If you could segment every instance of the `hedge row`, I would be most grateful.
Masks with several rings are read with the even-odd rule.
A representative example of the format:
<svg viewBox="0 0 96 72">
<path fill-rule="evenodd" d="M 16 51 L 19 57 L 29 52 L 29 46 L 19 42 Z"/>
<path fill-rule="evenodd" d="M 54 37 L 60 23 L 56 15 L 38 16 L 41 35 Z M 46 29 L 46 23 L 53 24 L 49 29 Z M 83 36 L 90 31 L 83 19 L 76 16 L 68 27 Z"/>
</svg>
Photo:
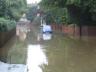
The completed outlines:
<svg viewBox="0 0 96 72">
<path fill-rule="evenodd" d="M 4 18 L 0 18 L 0 32 L 3 32 L 8 31 L 16 27 L 16 22 L 12 20 L 9 20 Z"/>
</svg>

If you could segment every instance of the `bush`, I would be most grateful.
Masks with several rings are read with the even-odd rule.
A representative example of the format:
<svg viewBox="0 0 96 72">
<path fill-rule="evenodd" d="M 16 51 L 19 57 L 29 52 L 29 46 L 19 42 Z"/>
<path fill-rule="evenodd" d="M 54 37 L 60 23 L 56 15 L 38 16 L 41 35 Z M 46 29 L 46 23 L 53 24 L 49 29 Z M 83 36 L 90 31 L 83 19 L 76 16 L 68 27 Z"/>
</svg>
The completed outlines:
<svg viewBox="0 0 96 72">
<path fill-rule="evenodd" d="M 16 22 L 11 20 L 3 19 L 5 18 L 0 18 L 0 31 L 2 32 L 11 30 L 16 27 Z"/>
</svg>

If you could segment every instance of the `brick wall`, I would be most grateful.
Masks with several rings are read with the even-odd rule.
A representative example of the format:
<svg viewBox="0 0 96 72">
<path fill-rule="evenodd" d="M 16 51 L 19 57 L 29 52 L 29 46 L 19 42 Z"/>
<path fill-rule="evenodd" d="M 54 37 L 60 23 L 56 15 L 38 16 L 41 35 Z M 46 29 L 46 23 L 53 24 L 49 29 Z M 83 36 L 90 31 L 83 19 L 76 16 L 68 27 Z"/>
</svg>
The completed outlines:
<svg viewBox="0 0 96 72">
<path fill-rule="evenodd" d="M 90 26 L 92 27 L 88 27 L 88 35 L 91 36 L 96 36 L 96 26 Z"/>
<path fill-rule="evenodd" d="M 62 25 L 53 24 L 52 27 L 53 31 L 60 31 L 64 34 L 76 37 L 80 37 L 80 27 L 79 27 L 75 25 L 76 26 L 72 25 L 68 25 L 70 26 L 64 25 L 60 26 Z M 96 36 L 96 26 L 82 26 L 81 29 L 81 36 Z"/>
</svg>

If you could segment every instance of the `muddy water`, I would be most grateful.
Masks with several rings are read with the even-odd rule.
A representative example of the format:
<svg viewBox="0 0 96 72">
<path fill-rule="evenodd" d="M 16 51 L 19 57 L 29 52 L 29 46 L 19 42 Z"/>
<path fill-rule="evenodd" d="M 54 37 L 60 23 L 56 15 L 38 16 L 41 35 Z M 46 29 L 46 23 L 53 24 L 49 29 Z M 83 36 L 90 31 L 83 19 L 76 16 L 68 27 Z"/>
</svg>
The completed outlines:
<svg viewBox="0 0 96 72">
<path fill-rule="evenodd" d="M 47 56 L 48 60 L 48 65 L 44 65 L 43 70 L 45 72 L 95 72 L 96 70 L 96 38 L 91 38 L 86 41 L 85 40 L 81 40 L 71 39 L 67 37 L 65 37 L 58 35 L 54 35 L 52 39 L 49 41 L 44 41 L 43 44 L 48 47 L 45 48 L 46 51 L 45 52 Z"/>
<path fill-rule="evenodd" d="M 47 40 L 42 40 L 45 39 L 42 34 L 40 32 L 39 28 L 32 27 L 32 30 L 30 32 L 26 33 L 26 39 L 24 35 L 24 39 L 25 40 L 19 39 L 23 37 L 23 36 L 17 38 L 16 36 L 14 39 L 12 39 L 5 47 L 7 48 L 1 48 L 0 51 L 0 59 L 1 57 L 2 61 L 7 60 L 7 62 L 12 63 L 17 63 L 21 64 L 23 63 L 28 65 L 29 71 L 29 72 L 37 72 L 35 71 L 42 72 L 96 72 L 96 38 L 94 37 L 89 37 L 91 38 L 85 37 L 86 40 L 79 39 L 75 39 L 63 36 L 64 35 L 56 34 L 52 34 L 52 38 L 51 38 Z M 34 68 L 34 71 L 33 70 L 32 68 Z M 23 35 L 22 33 L 21 35 Z"/>
<path fill-rule="evenodd" d="M 44 47 L 42 48 L 41 48 L 45 54 L 45 55 L 47 58 L 48 64 L 41 64 L 40 67 L 42 70 L 42 72 L 96 72 L 96 37 L 83 37 L 80 39 L 71 38 L 63 36 L 64 35 L 56 34 L 52 34 L 52 39 L 48 40 L 44 40 L 43 35 L 40 36 L 43 36 L 39 38 L 41 38 L 39 42 L 39 44 L 40 44 Z M 32 39 L 32 37 L 34 34 L 28 37 L 31 38 L 30 40 L 27 40 L 32 44 L 35 44 L 37 43 L 38 44 L 36 38 L 34 38 Z M 37 42 L 34 41 L 35 39 Z M 33 29 L 36 31 L 35 29 L 37 28 Z M 34 32 L 30 33 L 32 34 Z M 38 35 L 34 36 L 35 37 Z M 33 39 L 33 42 L 33 43 L 32 42 Z M 38 51 L 37 52 L 38 54 Z M 39 55 L 38 56 L 39 58 Z"/>
<path fill-rule="evenodd" d="M 5 44 L 6 45 L 1 48 L 0 49 L 0 61 L 7 62 L 8 58 L 8 52 L 11 47 L 12 49 L 12 47 L 15 41 L 13 36 L 13 38 Z"/>
<path fill-rule="evenodd" d="M 27 56 L 26 58 L 27 54 L 27 45 L 26 40 L 27 34 L 29 30 L 28 26 L 25 25 L 23 21 L 23 24 L 21 21 L 20 24 L 17 25 L 16 32 L 16 36 L 15 36 L 10 40 L 6 43 L 4 47 L 0 48 L 0 59 L 1 61 L 13 64 L 26 64 L 26 60 Z"/>
</svg>

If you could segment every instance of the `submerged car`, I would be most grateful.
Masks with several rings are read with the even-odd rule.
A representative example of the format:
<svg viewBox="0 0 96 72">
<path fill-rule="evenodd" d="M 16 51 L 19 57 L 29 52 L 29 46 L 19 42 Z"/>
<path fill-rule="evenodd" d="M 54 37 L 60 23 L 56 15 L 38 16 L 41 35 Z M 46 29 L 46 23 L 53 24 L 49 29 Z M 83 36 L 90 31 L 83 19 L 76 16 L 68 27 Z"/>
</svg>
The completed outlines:
<svg viewBox="0 0 96 72">
<path fill-rule="evenodd" d="M 41 38 L 44 40 L 50 40 L 52 37 L 52 30 L 51 25 L 42 24 L 41 27 L 41 35 L 42 33 Z"/>
<path fill-rule="evenodd" d="M 51 25 L 43 25 L 42 28 L 43 33 L 52 33 L 52 30 Z"/>
</svg>

